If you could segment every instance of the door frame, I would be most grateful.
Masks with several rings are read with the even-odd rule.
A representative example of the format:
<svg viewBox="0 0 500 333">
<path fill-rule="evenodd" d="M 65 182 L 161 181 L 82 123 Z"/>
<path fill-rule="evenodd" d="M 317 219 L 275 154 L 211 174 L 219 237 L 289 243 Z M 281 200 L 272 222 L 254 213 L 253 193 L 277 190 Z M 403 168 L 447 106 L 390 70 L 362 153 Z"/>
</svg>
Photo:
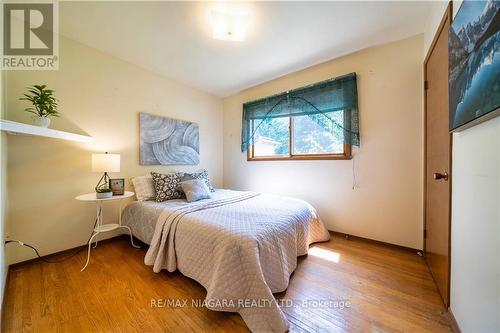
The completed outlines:
<svg viewBox="0 0 500 333">
<path fill-rule="evenodd" d="M 425 58 L 423 67 L 424 75 L 424 155 L 423 188 L 423 242 L 424 258 L 426 254 L 426 237 L 427 223 L 426 219 L 427 179 L 427 111 L 427 64 L 437 42 L 439 36 L 447 22 L 451 25 L 453 18 L 453 6 L 452 1 L 449 1 L 440 23 L 436 31 L 429 49 Z M 448 272 L 447 299 L 443 299 L 443 295 L 440 296 L 446 308 L 448 309 L 450 305 L 451 266 L 451 240 L 452 196 L 452 150 L 453 146 L 452 133 L 449 133 L 450 144 L 449 147 L 450 154 L 449 155 L 449 196 L 450 200 L 449 209 L 448 234 L 448 255 L 449 259 L 447 268 Z M 434 281 L 436 283 L 434 276 L 429 267 L 429 270 Z"/>
</svg>

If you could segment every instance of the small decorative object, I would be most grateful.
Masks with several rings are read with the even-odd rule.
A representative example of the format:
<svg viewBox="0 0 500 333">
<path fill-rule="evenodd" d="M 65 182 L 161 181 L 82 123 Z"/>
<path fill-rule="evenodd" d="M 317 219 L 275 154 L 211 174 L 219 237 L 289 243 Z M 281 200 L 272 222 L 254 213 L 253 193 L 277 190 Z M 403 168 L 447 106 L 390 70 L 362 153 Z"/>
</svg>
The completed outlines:
<svg viewBox="0 0 500 333">
<path fill-rule="evenodd" d="M 189 122 L 140 113 L 140 165 L 195 165 L 199 164 L 199 128 L 197 124 Z"/>
<path fill-rule="evenodd" d="M 98 188 L 100 189 L 96 189 L 96 198 L 98 199 L 102 199 L 109 198 L 113 196 L 113 193 L 111 189 L 107 188 Z"/>
<path fill-rule="evenodd" d="M 120 172 L 120 154 L 108 154 L 107 152 L 103 154 L 101 153 L 96 153 L 92 154 L 92 170 L 95 172 L 102 172 L 104 173 L 95 187 L 96 195 L 100 193 L 105 193 L 109 192 L 110 193 L 105 195 L 113 196 L 112 190 L 109 187 L 109 183 L 110 179 L 107 172 Z"/>
<path fill-rule="evenodd" d="M 494 117 L 500 115 L 500 1 L 473 1 L 465 0 L 462 4 L 450 27 L 449 38 L 449 120 L 450 130 L 460 130 L 470 127 Z"/>
<path fill-rule="evenodd" d="M 32 121 L 34 125 L 47 128 L 50 124 L 51 120 L 50 117 L 58 117 L 59 115 L 57 108 L 57 101 L 53 94 L 54 94 L 54 91 L 50 89 L 46 89 L 46 85 L 35 85 L 27 89 L 32 94 L 24 94 L 25 97 L 19 98 L 19 100 L 24 100 L 28 101 L 32 103 L 33 107 L 26 108 L 25 111 L 35 114 L 32 117 Z"/>
<path fill-rule="evenodd" d="M 125 180 L 122 178 L 120 179 L 110 179 L 109 182 L 109 187 L 114 195 L 123 195 L 124 193 Z"/>
</svg>

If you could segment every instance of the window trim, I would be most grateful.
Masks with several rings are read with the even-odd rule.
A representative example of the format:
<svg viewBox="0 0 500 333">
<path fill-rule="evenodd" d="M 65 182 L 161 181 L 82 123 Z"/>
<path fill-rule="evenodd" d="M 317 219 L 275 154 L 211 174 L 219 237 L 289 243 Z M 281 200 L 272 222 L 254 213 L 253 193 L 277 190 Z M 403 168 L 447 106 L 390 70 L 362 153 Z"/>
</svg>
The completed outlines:
<svg viewBox="0 0 500 333">
<path fill-rule="evenodd" d="M 293 154 L 293 122 L 292 120 L 293 116 L 288 116 L 289 120 L 289 152 L 288 156 L 254 156 L 254 145 L 251 145 L 247 151 L 247 161 L 279 161 L 302 160 L 348 160 L 352 159 L 352 149 L 350 144 L 344 143 L 344 149 L 343 153 L 323 154 Z"/>
</svg>

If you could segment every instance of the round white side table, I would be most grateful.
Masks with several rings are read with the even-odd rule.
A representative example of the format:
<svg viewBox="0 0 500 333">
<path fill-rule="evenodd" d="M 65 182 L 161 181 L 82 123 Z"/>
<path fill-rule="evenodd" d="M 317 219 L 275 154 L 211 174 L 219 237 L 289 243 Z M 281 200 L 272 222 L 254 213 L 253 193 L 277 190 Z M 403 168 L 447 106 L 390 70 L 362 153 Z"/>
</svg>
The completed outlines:
<svg viewBox="0 0 500 333">
<path fill-rule="evenodd" d="M 140 247 L 134 244 L 132 235 L 130 227 L 121 224 L 122 204 L 123 199 L 129 198 L 135 195 L 135 192 L 125 191 L 123 195 L 115 195 L 109 198 L 100 199 L 96 198 L 96 193 L 90 193 L 78 196 L 74 199 L 81 201 L 90 201 L 96 203 L 96 218 L 97 222 L 92 235 L 88 243 L 88 247 L 87 260 L 84 266 L 81 271 L 85 270 L 88 264 L 90 259 L 90 255 L 91 247 L 93 241 L 96 236 L 101 233 L 110 231 L 121 228 L 127 229 L 130 236 L 130 240 L 133 247 L 140 248 Z M 114 201 L 118 199 L 120 203 L 119 210 L 119 219 L 118 223 L 103 224 L 103 220 L 102 203 L 106 201 Z M 95 242 L 94 249 L 97 245 L 98 241 Z"/>
</svg>

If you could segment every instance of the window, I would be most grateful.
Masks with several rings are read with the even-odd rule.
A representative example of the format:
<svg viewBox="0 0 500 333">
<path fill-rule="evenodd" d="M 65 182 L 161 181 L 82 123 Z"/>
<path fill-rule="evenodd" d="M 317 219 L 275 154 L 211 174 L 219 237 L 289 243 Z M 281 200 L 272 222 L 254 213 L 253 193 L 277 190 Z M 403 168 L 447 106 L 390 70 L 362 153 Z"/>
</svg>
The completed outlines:
<svg viewBox="0 0 500 333">
<path fill-rule="evenodd" d="M 254 143 L 248 150 L 248 161 L 267 160 L 292 160 L 315 159 L 349 159 L 351 156 L 351 149 L 350 145 L 344 143 L 344 134 L 343 129 L 334 127 L 330 129 L 328 126 L 335 126 L 334 122 L 340 124 L 344 124 L 344 111 L 340 111 L 321 114 L 314 114 L 291 116 L 286 116 L 275 118 L 268 118 L 263 121 L 259 120 L 252 120 L 252 130 L 254 134 Z"/>
<path fill-rule="evenodd" d="M 260 160 L 291 160 L 314 159 L 351 159 L 351 145 L 360 146 L 356 76 L 355 72 L 345 75 L 252 101 L 243 103 L 242 121 L 241 152 L 247 152 L 249 161 Z"/>
</svg>

